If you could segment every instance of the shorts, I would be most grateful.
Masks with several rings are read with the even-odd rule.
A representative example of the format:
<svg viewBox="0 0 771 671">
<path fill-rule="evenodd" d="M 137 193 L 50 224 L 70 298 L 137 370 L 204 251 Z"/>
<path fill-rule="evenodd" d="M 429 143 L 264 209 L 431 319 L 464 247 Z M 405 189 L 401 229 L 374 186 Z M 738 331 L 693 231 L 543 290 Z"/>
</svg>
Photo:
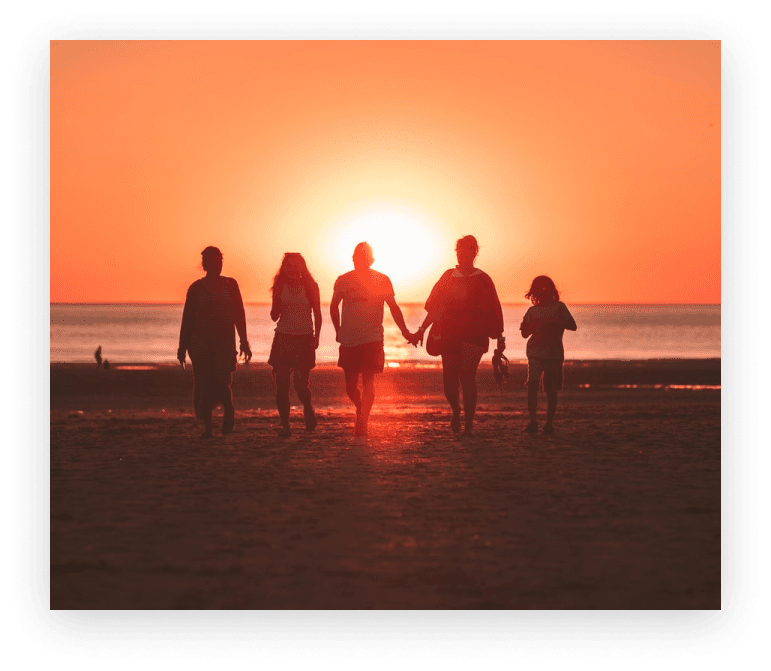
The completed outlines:
<svg viewBox="0 0 771 671">
<path fill-rule="evenodd" d="M 275 368 L 280 365 L 287 366 L 293 370 L 312 370 L 316 364 L 315 358 L 314 335 L 291 335 L 276 332 L 274 336 L 268 364 Z"/>
<path fill-rule="evenodd" d="M 561 391 L 563 387 L 563 361 L 559 359 L 549 359 L 533 357 L 528 357 L 528 378 L 525 384 L 526 387 L 536 388 L 540 385 L 541 389 L 546 392 L 557 391 Z"/>
<path fill-rule="evenodd" d="M 443 368 L 455 364 L 457 370 L 472 368 L 476 370 L 485 351 L 479 344 L 465 341 L 456 341 L 448 343 L 448 347 L 443 348 L 441 356 Z"/>
<path fill-rule="evenodd" d="M 339 352 L 338 366 L 346 372 L 357 373 L 382 373 L 384 368 L 384 346 L 383 341 L 378 341 L 351 347 L 340 345 Z"/>
</svg>

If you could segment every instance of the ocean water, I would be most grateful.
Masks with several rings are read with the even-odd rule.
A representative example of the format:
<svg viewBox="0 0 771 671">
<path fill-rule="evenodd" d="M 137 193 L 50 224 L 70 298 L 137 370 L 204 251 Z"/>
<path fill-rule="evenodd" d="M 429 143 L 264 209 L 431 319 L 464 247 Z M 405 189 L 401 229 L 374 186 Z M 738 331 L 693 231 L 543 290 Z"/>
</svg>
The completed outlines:
<svg viewBox="0 0 771 671">
<path fill-rule="evenodd" d="M 569 306 L 578 326 L 577 332 L 566 331 L 563 340 L 567 359 L 603 359 L 720 358 L 720 305 L 583 305 Z M 50 362 L 93 362 L 95 349 L 101 344 L 103 357 L 113 363 L 174 363 L 176 354 L 183 306 L 179 304 L 152 305 L 132 304 L 50 304 Z M 248 335 L 255 362 L 267 362 L 275 326 L 269 318 L 269 305 L 246 305 Z M 422 347 L 416 349 L 404 341 L 386 307 L 384 324 L 386 360 L 390 362 L 437 363 L 438 359 L 428 356 Z M 525 340 L 520 337 L 519 325 L 529 305 L 512 303 L 503 307 L 508 359 L 513 360 L 525 359 Z M 336 363 L 338 350 L 327 306 L 322 306 L 322 335 L 317 357 L 319 363 Z M 406 305 L 402 308 L 408 328 L 415 331 L 426 314 L 420 305 Z M 484 357 L 491 358 L 492 348 Z"/>
</svg>

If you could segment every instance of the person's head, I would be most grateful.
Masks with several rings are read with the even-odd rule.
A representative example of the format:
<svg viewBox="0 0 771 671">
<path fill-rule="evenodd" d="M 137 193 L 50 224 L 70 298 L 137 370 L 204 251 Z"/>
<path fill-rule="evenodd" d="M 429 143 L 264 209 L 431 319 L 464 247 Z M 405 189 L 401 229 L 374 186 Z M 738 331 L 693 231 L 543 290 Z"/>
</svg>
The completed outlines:
<svg viewBox="0 0 771 671">
<path fill-rule="evenodd" d="M 272 292 L 281 287 L 288 281 L 300 281 L 309 290 L 315 282 L 309 270 L 302 254 L 294 252 L 287 252 L 284 255 L 279 269 L 274 278 L 273 284 L 271 288 Z"/>
<path fill-rule="evenodd" d="M 537 277 L 532 281 L 530 289 L 525 295 L 526 298 L 529 298 L 534 305 L 549 304 L 559 301 L 559 293 L 552 279 L 547 276 L 542 275 Z"/>
<path fill-rule="evenodd" d="M 201 252 L 202 258 L 202 266 L 205 272 L 209 275 L 217 275 L 221 274 L 223 263 L 223 256 L 220 250 L 216 247 L 208 246 Z"/>
<path fill-rule="evenodd" d="M 459 265 L 464 266 L 473 266 L 476 257 L 479 251 L 479 247 L 476 238 L 471 235 L 466 235 L 456 241 L 455 250 Z"/>
<path fill-rule="evenodd" d="M 367 242 L 361 242 L 356 245 L 353 254 L 353 262 L 355 268 L 365 270 L 370 268 L 375 261 L 372 248 Z"/>
</svg>

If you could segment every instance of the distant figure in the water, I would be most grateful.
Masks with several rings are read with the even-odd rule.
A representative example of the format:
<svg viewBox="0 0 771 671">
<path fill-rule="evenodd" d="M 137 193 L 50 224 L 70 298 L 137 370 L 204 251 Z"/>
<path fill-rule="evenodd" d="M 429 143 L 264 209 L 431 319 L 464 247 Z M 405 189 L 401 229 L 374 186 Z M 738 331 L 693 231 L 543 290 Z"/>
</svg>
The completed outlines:
<svg viewBox="0 0 771 671">
<path fill-rule="evenodd" d="M 94 354 L 95 359 L 97 364 L 97 368 L 103 367 L 102 366 L 102 348 L 100 344 L 96 350 Z"/>
<path fill-rule="evenodd" d="M 230 386 L 237 359 L 235 347 L 234 325 L 240 339 L 240 351 L 248 362 L 252 356 L 247 336 L 244 306 L 238 285 L 235 279 L 222 276 L 223 256 L 218 248 L 209 246 L 202 253 L 202 266 L 206 273 L 205 277 L 194 282 L 188 289 L 182 320 L 177 358 L 183 366 L 188 352 L 193 365 L 194 385 L 194 407 L 196 417 L 203 422 L 204 430 L 200 437 L 213 438 L 212 413 L 218 403 L 223 403 L 224 415 L 221 429 L 223 434 L 231 432 L 234 427 L 234 409 Z"/>
<path fill-rule="evenodd" d="M 313 431 L 318 423 L 311 402 L 311 393 L 309 387 L 309 373 L 315 366 L 315 352 L 319 345 L 320 331 L 322 323 L 319 288 L 309 271 L 302 255 L 298 253 L 286 253 L 273 283 L 271 317 L 277 324 L 268 363 L 273 369 L 273 376 L 276 383 L 276 399 L 281 425 L 280 436 L 285 437 L 291 435 L 289 420 L 290 414 L 289 390 L 291 374 L 294 370 L 295 391 L 303 405 L 306 430 Z"/>
<path fill-rule="evenodd" d="M 371 269 L 374 259 L 372 248 L 367 242 L 361 242 L 354 248 L 353 257 L 354 270 L 337 277 L 330 306 L 330 314 L 336 334 L 336 341 L 340 343 L 338 365 L 344 370 L 347 394 L 356 407 L 356 420 L 354 436 L 364 441 L 368 435 L 368 421 L 374 400 L 374 374 L 382 373 L 384 366 L 384 331 L 383 327 L 384 303 L 388 304 L 392 316 L 405 339 L 412 343 L 412 335 L 407 329 L 401 310 L 396 302 L 391 281 L 385 274 Z M 359 374 L 362 381 L 362 389 L 359 388 Z M 342 317 L 339 309 L 342 301 Z"/>
<path fill-rule="evenodd" d="M 102 367 L 105 371 L 106 370 L 110 369 L 110 364 L 108 360 L 106 359 L 105 359 L 102 365 Z"/>
<path fill-rule="evenodd" d="M 429 335 L 442 358 L 444 393 L 452 409 L 451 430 L 459 434 L 461 425 L 459 385 L 463 389 L 464 435 L 472 435 L 477 401 L 476 373 L 483 354 L 489 350 L 489 338 L 497 339 L 496 352 L 502 355 L 505 348 L 503 313 L 493 281 L 487 274 L 474 266 L 479 247 L 475 236 L 467 235 L 458 240 L 455 248 L 458 265 L 444 273 L 433 288 L 425 306 L 427 314 L 415 337 L 415 342 L 422 342 L 425 331 L 430 325 L 433 329 Z"/>
<path fill-rule="evenodd" d="M 528 390 L 528 411 L 530 420 L 525 429 L 529 433 L 538 433 L 537 412 L 538 386 L 541 386 L 547 397 L 547 416 L 543 431 L 544 435 L 554 433 L 553 421 L 556 410 L 558 392 L 563 388 L 563 373 L 564 351 L 562 340 L 565 329 L 576 331 L 577 326 L 566 305 L 559 300 L 559 293 L 553 281 L 548 276 L 538 276 L 533 281 L 529 290 L 525 295 L 533 304 L 526 313 L 520 326 L 523 338 L 529 338 L 526 349 L 528 361 L 528 377 L 526 383 Z"/>
</svg>

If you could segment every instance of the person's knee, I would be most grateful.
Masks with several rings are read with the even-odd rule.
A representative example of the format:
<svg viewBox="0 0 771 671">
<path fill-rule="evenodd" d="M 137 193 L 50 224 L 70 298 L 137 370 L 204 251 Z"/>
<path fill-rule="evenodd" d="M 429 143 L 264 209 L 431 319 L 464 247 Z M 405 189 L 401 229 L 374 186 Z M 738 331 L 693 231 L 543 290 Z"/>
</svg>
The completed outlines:
<svg viewBox="0 0 771 671">
<path fill-rule="evenodd" d="M 295 389 L 298 394 L 302 394 L 308 392 L 309 390 L 308 382 L 307 378 L 297 375 L 295 376 L 294 385 Z"/>
<path fill-rule="evenodd" d="M 461 386 L 465 389 L 470 388 L 476 388 L 476 370 L 472 371 L 463 371 L 460 376 L 460 380 Z"/>
</svg>

